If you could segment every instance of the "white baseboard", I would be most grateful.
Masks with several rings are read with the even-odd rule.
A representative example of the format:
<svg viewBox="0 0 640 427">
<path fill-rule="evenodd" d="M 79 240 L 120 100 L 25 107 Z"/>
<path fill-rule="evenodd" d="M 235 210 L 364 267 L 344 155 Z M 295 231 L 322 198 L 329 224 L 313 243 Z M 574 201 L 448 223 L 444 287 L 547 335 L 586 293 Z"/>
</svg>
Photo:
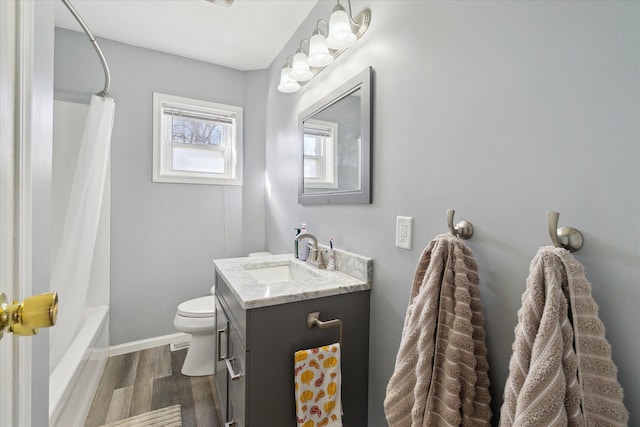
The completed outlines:
<svg viewBox="0 0 640 427">
<path fill-rule="evenodd" d="M 115 345 L 109 347 L 109 357 L 113 356 L 125 354 L 170 344 L 176 342 L 189 341 L 192 335 L 180 332 L 173 334 L 157 337 L 136 341 Z"/>
</svg>

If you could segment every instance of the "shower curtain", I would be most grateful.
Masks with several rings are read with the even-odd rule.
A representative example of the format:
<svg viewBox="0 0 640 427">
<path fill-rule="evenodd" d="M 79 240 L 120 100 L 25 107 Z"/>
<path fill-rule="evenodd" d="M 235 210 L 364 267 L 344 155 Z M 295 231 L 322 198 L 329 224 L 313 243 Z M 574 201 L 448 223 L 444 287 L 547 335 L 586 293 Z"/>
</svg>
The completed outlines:
<svg viewBox="0 0 640 427">
<path fill-rule="evenodd" d="M 112 98 L 94 95 L 91 100 L 82 138 L 80 142 L 77 162 L 70 191 L 70 197 L 57 256 L 52 265 L 51 280 L 51 289 L 57 291 L 60 299 L 56 326 L 50 330 L 50 351 L 52 360 L 58 360 L 73 340 L 83 321 L 83 313 L 89 286 L 94 254 L 108 171 L 115 104 Z"/>
</svg>

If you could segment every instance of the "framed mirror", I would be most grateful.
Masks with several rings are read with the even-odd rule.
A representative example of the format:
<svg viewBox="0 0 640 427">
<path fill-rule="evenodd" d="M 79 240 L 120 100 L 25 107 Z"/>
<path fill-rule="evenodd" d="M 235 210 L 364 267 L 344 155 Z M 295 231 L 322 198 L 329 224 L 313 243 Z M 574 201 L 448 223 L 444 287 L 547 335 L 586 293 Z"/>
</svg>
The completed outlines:
<svg viewBox="0 0 640 427">
<path fill-rule="evenodd" d="M 371 204 L 371 154 L 372 68 L 369 67 L 299 114 L 300 173 L 298 203 L 303 204 Z"/>
</svg>

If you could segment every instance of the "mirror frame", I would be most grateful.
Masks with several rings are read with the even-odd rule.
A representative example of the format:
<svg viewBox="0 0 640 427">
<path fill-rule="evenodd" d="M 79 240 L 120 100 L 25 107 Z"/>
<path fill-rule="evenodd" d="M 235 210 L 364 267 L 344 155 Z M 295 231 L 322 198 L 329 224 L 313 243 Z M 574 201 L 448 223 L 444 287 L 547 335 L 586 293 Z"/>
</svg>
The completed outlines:
<svg viewBox="0 0 640 427">
<path fill-rule="evenodd" d="M 372 90 L 373 70 L 371 66 L 367 68 L 333 91 L 300 113 L 298 117 L 299 130 L 298 141 L 300 152 L 299 156 L 300 162 L 300 172 L 298 190 L 298 203 L 303 205 L 310 204 L 371 204 L 371 180 L 372 122 Z M 304 193 L 304 155 L 303 151 L 304 135 L 304 122 L 323 110 L 333 105 L 359 89 L 361 90 L 361 121 L 360 126 L 362 142 L 360 177 L 361 186 L 360 190 L 346 191 L 327 191 L 308 193 Z"/>
</svg>

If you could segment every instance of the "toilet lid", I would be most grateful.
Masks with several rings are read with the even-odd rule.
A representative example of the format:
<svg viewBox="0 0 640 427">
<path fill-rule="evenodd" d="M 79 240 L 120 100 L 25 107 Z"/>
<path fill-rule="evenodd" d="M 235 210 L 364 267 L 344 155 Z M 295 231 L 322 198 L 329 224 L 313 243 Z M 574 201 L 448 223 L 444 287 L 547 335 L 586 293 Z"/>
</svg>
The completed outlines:
<svg viewBox="0 0 640 427">
<path fill-rule="evenodd" d="M 215 313 L 215 296 L 212 295 L 193 299 L 182 303 L 178 307 L 178 314 L 185 317 L 197 318 L 212 317 Z"/>
</svg>

